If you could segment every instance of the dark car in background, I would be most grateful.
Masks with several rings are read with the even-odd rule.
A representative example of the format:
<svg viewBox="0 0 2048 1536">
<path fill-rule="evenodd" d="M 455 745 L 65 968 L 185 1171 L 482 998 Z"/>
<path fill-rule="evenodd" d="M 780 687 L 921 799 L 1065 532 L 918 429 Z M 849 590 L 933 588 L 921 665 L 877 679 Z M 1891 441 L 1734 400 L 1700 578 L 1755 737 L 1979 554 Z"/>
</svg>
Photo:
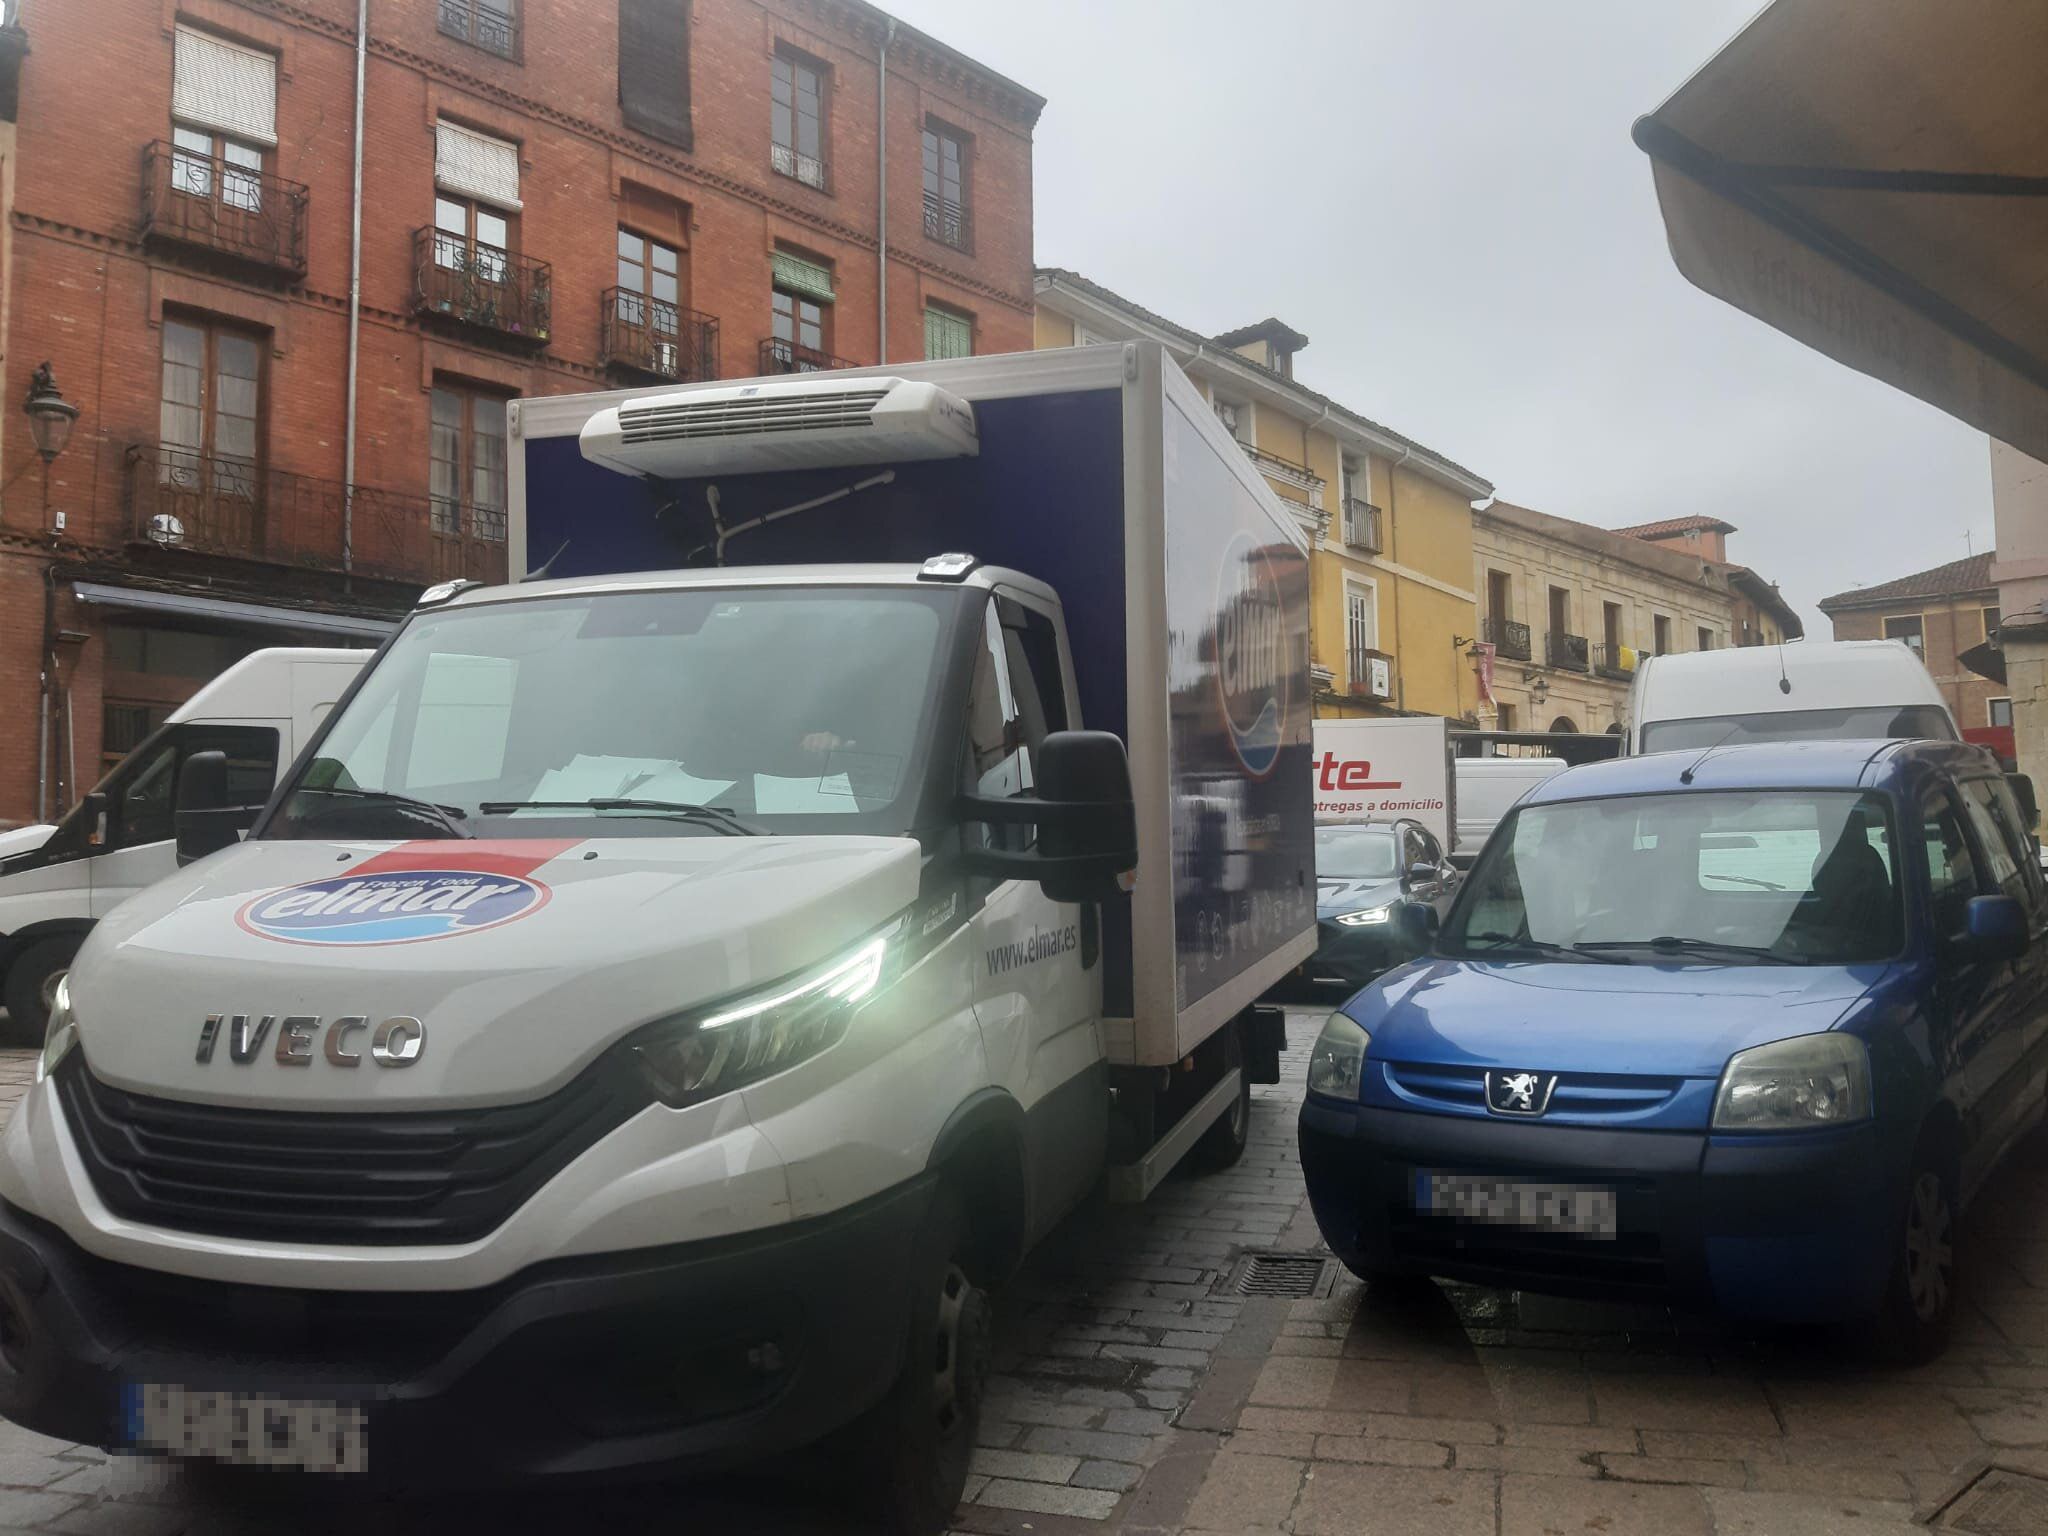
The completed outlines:
<svg viewBox="0 0 2048 1536">
<path fill-rule="evenodd" d="M 1386 822 L 1319 824 L 1314 833 L 1317 883 L 1318 949 L 1304 969 L 1305 979 L 1313 984 L 1354 990 L 1425 950 L 1434 925 L 1419 909 L 1428 909 L 1438 920 L 1446 914 L 1462 876 L 1447 859 L 1434 833 L 1416 820 L 1400 819 Z"/>
</svg>

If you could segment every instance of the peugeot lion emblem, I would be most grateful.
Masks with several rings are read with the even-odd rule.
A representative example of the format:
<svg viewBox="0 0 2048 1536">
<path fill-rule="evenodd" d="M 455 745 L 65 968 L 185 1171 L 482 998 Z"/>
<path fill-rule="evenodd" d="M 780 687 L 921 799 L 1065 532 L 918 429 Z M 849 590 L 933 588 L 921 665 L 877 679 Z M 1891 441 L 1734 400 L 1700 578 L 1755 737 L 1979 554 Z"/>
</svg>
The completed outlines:
<svg viewBox="0 0 2048 1536">
<path fill-rule="evenodd" d="M 1531 1071 L 1489 1071 L 1485 1075 L 1486 1103 L 1491 1112 L 1507 1115 L 1539 1116 L 1545 1113 L 1557 1080 L 1556 1074 L 1541 1074 Z"/>
</svg>

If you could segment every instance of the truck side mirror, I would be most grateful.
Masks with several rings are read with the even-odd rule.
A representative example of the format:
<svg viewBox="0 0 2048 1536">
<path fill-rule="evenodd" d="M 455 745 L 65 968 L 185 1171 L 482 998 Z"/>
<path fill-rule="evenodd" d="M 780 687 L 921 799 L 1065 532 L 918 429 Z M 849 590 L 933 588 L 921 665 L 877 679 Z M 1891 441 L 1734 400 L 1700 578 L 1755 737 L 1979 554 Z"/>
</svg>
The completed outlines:
<svg viewBox="0 0 2048 1536">
<path fill-rule="evenodd" d="M 2018 804 L 2026 829 L 2031 832 L 2038 823 L 2039 810 L 2034 786 L 2030 776 L 2019 772 L 2006 773 L 2006 780 Z"/>
<path fill-rule="evenodd" d="M 1403 884 L 1409 886 L 1439 881 L 1443 878 L 1441 870 L 1436 866 L 1424 861 L 1418 861 L 1409 865 L 1403 874 Z"/>
<path fill-rule="evenodd" d="M 964 819 L 994 824 L 1031 824 L 1037 828 L 1036 848 L 1028 852 L 970 846 L 963 855 L 970 870 L 993 878 L 1035 880 L 1050 900 L 1089 903 L 1116 893 L 1119 876 L 1137 865 L 1135 819 L 1128 762 L 1122 741 L 1111 732 L 1064 731 L 1047 734 L 1035 754 L 1035 795 L 1015 798 L 964 796 L 960 807 Z"/>
<path fill-rule="evenodd" d="M 174 813 L 176 848 L 179 865 L 188 864 L 237 842 L 247 815 L 246 808 L 229 805 L 226 753 L 216 750 L 193 753 L 183 761 L 178 775 Z"/>
</svg>

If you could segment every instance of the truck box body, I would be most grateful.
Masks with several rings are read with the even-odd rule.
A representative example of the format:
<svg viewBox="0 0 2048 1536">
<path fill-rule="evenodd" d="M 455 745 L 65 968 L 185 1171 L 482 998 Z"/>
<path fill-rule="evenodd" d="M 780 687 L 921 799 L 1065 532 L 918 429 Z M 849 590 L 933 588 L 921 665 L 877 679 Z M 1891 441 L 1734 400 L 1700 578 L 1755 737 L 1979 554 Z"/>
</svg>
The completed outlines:
<svg viewBox="0 0 2048 1536">
<path fill-rule="evenodd" d="M 599 411 L 672 388 L 524 399 L 513 410 L 509 566 L 560 577 L 710 564 L 709 490 L 727 527 L 893 473 L 893 479 L 736 536 L 724 549 L 727 566 L 921 560 L 952 549 L 1043 579 L 1061 596 L 1075 664 L 1083 725 L 1125 738 L 1137 801 L 1140 863 L 1130 899 L 1105 905 L 1105 1042 L 1111 1062 L 1152 1066 L 1177 1060 L 1314 950 L 1306 538 L 1195 388 L 1157 346 L 1142 343 L 858 370 L 851 374 L 934 382 L 972 405 L 980 436 L 976 456 L 674 480 L 629 477 L 585 458 L 578 435 Z"/>
<path fill-rule="evenodd" d="M 1315 815 L 1318 822 L 1414 819 L 1429 829 L 1447 852 L 1457 847 L 1457 820 L 1449 722 L 1438 716 L 1317 720 L 1313 726 Z"/>
</svg>

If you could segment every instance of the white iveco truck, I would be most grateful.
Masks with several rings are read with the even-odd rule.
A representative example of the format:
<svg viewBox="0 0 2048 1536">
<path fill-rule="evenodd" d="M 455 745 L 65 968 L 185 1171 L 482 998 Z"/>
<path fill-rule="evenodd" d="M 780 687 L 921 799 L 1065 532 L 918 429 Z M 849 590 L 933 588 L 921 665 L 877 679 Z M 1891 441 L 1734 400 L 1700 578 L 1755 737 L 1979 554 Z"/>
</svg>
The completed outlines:
<svg viewBox="0 0 2048 1536">
<path fill-rule="evenodd" d="M 179 790 L 181 870 L 99 923 L 56 999 L 37 1082 L 8 1127 L 0 1167 L 0 1413 L 62 1438 L 388 1479 L 537 1479 L 773 1453 L 843 1433 L 891 1529 L 936 1531 L 962 1490 L 985 1367 L 989 1293 L 1042 1232 L 1108 1172 L 1112 1194 L 1139 1197 L 1185 1154 L 1223 1165 L 1245 1144 L 1251 1082 L 1277 1076 L 1279 1021 L 1251 1004 L 1314 948 L 1305 539 L 1196 391 L 1155 346 L 1137 345 L 520 403 L 514 411 L 512 568 L 547 574 L 508 588 L 435 588 L 366 670 L 241 839 L 216 756 L 187 763 Z M 1219 800 L 1242 847 L 1214 837 Z"/>
</svg>

